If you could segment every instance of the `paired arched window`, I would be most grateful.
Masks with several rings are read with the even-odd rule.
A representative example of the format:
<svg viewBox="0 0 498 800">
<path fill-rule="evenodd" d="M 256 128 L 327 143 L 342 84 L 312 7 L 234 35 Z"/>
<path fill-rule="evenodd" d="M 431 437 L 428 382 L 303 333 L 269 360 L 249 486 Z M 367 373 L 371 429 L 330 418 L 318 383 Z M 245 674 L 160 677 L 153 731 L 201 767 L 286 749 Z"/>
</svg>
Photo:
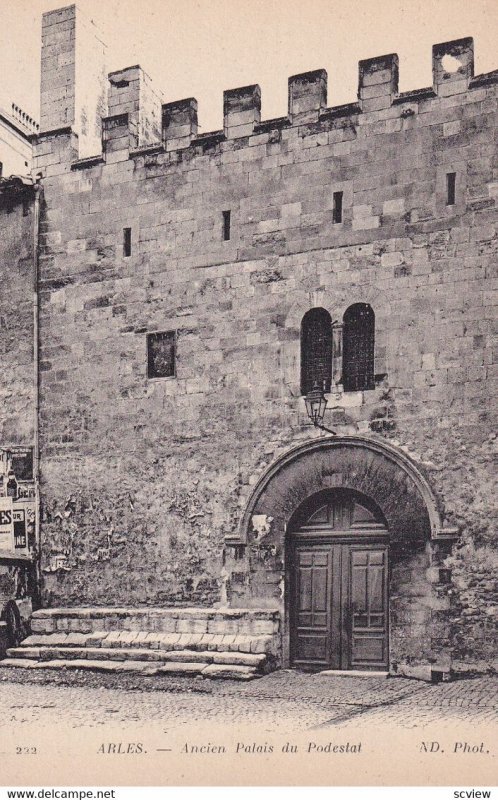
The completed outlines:
<svg viewBox="0 0 498 800">
<path fill-rule="evenodd" d="M 301 394 L 305 395 L 312 390 L 316 383 L 324 392 L 330 392 L 332 373 L 332 320 L 328 311 L 323 308 L 312 308 L 304 315 L 301 325 Z"/>
<path fill-rule="evenodd" d="M 342 330 L 342 382 L 344 391 L 361 391 L 375 388 L 374 371 L 374 351 L 375 315 L 369 304 L 358 303 L 349 307 L 344 314 Z M 333 328 L 331 316 L 325 308 L 312 308 L 304 315 L 301 325 L 301 394 L 305 395 L 317 385 L 325 392 L 331 391 L 333 351 Z M 334 350 L 335 369 L 340 373 L 340 338 L 340 327 L 336 330 Z"/>
<path fill-rule="evenodd" d="M 344 314 L 343 323 L 343 364 L 342 381 L 344 391 L 358 391 L 371 389 L 375 388 L 374 373 L 374 351 L 375 315 L 370 305 L 363 303 L 358 303 L 349 307 Z"/>
</svg>

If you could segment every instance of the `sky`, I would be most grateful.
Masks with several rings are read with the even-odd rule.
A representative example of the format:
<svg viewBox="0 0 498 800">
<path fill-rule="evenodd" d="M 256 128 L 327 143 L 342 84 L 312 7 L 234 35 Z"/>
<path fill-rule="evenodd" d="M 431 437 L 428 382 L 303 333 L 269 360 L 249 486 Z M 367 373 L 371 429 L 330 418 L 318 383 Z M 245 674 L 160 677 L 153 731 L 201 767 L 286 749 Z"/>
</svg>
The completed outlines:
<svg viewBox="0 0 498 800">
<path fill-rule="evenodd" d="M 222 128 L 223 90 L 259 82 L 262 93 L 262 119 L 287 114 L 287 78 L 292 75 L 320 68 L 328 71 L 328 106 L 356 100 L 359 60 L 393 52 L 399 54 L 401 91 L 431 85 L 431 44 L 473 35 L 477 74 L 498 68 L 498 0 L 324 0 L 81 0 L 76 4 L 97 25 L 108 48 L 108 72 L 138 63 L 150 74 L 165 103 L 192 96 L 198 99 L 200 133 Z M 12 101 L 37 120 L 39 111 L 41 13 L 65 5 L 59 0 L 0 0 L 0 107 L 9 108 Z"/>
</svg>

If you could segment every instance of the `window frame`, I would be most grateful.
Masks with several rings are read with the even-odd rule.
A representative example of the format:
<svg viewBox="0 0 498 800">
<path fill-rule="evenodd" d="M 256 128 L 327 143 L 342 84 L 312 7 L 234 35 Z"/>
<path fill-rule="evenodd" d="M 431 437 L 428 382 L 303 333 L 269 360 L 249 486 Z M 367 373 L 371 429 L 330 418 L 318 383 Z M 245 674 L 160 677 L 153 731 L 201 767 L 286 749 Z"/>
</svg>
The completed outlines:
<svg viewBox="0 0 498 800">
<path fill-rule="evenodd" d="M 333 321 L 330 313 L 324 307 L 315 307 L 308 310 L 302 318 L 300 333 L 300 387 L 301 395 L 305 397 L 313 388 L 316 383 L 326 393 L 330 393 L 332 386 Z M 316 320 L 313 331 L 313 314 L 316 318 L 321 316 L 321 321 Z M 323 351 L 317 355 L 318 344 Z M 319 373 L 321 368 L 323 374 L 319 376 L 312 373 Z"/>
<path fill-rule="evenodd" d="M 333 191 L 332 214 L 332 223 L 335 225 L 339 225 L 343 223 L 343 216 L 344 194 L 343 190 Z"/>
<path fill-rule="evenodd" d="M 367 303 L 354 303 L 347 308 L 343 316 L 342 361 L 342 384 L 344 392 L 368 391 L 375 388 L 375 314 L 373 308 Z M 364 331 L 365 325 L 359 326 L 362 310 L 368 314 L 369 321 L 368 328 Z M 358 311 L 357 318 L 351 319 L 353 310 Z M 357 369 L 363 365 L 363 371 Z"/>
<path fill-rule="evenodd" d="M 231 209 L 226 210 L 222 211 L 222 238 L 224 242 L 231 241 L 231 227 L 232 223 L 231 214 Z"/>
<path fill-rule="evenodd" d="M 178 338 L 176 330 L 166 330 L 164 331 L 151 331 L 146 334 L 146 374 L 148 380 L 162 380 L 175 379 L 177 376 L 177 342 Z M 164 375 L 151 374 L 151 367 L 153 363 L 152 358 L 152 352 L 151 343 L 154 339 L 163 336 L 171 336 L 173 353 L 172 354 L 172 374 Z"/>
<path fill-rule="evenodd" d="M 122 239 L 123 247 L 123 258 L 130 258 L 132 254 L 132 226 L 123 227 L 123 241 Z"/>
</svg>

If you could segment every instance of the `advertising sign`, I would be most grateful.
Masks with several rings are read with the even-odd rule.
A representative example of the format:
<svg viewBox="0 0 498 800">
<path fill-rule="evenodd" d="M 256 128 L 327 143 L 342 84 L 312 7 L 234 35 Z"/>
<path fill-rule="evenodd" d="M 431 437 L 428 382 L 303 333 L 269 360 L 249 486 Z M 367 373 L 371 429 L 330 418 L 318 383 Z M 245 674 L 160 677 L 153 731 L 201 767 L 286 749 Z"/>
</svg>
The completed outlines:
<svg viewBox="0 0 498 800">
<path fill-rule="evenodd" d="M 0 550 L 14 550 L 14 524 L 13 503 L 11 497 L 0 497 Z"/>
<path fill-rule="evenodd" d="M 17 502 L 26 501 L 32 501 L 35 497 L 35 487 L 33 482 L 18 482 L 17 489 Z"/>
<path fill-rule="evenodd" d="M 14 545 L 16 550 L 27 548 L 26 519 L 25 509 L 21 508 L 15 508 L 13 511 L 13 525 Z"/>
<path fill-rule="evenodd" d="M 11 449 L 9 454 L 10 456 L 11 469 L 18 480 L 29 481 L 33 481 L 33 448 L 25 448 L 17 447 Z"/>
<path fill-rule="evenodd" d="M 9 469 L 9 461 L 8 452 L 4 450 L 0 449 L 0 475 L 2 476 L 7 474 Z"/>
</svg>

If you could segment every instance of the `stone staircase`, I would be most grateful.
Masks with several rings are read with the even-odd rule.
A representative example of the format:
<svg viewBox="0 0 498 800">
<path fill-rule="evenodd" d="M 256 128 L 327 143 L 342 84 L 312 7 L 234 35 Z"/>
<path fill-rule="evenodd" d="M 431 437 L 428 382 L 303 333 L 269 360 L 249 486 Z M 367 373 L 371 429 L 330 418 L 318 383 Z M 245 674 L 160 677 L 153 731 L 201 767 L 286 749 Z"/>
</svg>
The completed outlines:
<svg viewBox="0 0 498 800">
<path fill-rule="evenodd" d="M 199 675 L 205 678 L 220 678 L 246 680 L 258 677 L 280 666 L 279 611 L 252 609 L 161 608 L 58 608 L 35 611 L 31 619 L 31 633 L 18 647 L 7 649 L 7 657 L 0 662 L 0 667 L 35 669 L 86 669 L 110 672 L 131 672 L 150 675 Z"/>
</svg>

